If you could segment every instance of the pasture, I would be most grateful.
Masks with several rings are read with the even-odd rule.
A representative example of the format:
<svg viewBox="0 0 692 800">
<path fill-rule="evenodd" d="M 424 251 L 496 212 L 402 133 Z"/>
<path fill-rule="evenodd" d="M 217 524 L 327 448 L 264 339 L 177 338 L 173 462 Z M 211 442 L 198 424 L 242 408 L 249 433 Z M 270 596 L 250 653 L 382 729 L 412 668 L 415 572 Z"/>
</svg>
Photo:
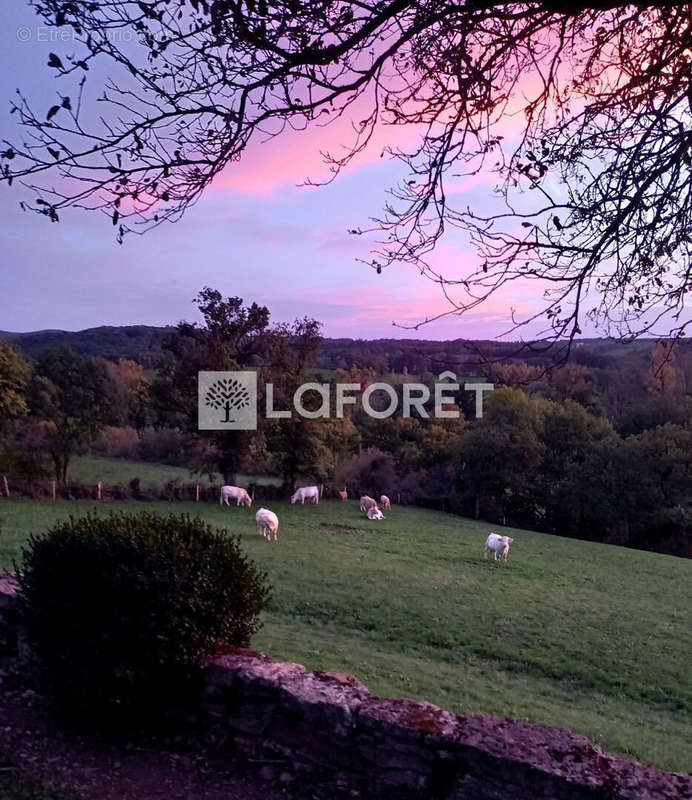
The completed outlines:
<svg viewBox="0 0 692 800">
<path fill-rule="evenodd" d="M 458 713 L 485 712 L 568 727 L 587 736 L 608 751 L 623 753 L 671 770 L 689 771 L 692 734 L 692 561 L 513 529 L 500 530 L 514 537 L 507 566 L 483 560 L 484 539 L 494 526 L 432 511 L 394 506 L 383 522 L 368 521 L 356 502 L 323 501 L 319 506 L 270 503 L 280 520 L 278 544 L 261 539 L 255 531 L 256 502 L 252 509 L 190 503 L 112 503 L 4 500 L 0 500 L 0 569 L 10 569 L 29 533 L 42 531 L 55 520 L 91 510 L 187 512 L 241 536 L 245 550 L 267 573 L 274 588 L 264 627 L 252 643 L 276 659 L 297 661 L 313 669 L 343 669 L 353 673 L 377 695 L 427 700 Z"/>
<path fill-rule="evenodd" d="M 221 474 L 205 475 L 193 474 L 188 468 L 138 460 L 90 455 L 84 456 L 76 456 L 71 460 L 69 470 L 69 479 L 75 483 L 94 484 L 100 481 L 107 485 L 119 484 L 126 485 L 135 478 L 139 478 L 142 485 L 161 485 L 171 481 L 176 481 L 182 484 L 198 483 L 202 486 L 206 486 L 223 483 Z M 245 486 L 252 482 L 259 484 L 281 485 L 280 479 L 271 477 L 237 474 L 238 485 Z"/>
<path fill-rule="evenodd" d="M 200 483 L 200 485 L 209 485 L 209 476 L 195 476 L 186 468 L 162 464 L 93 455 L 74 456 L 69 465 L 69 480 L 81 484 L 94 484 L 100 480 L 107 485 L 119 484 L 126 485 L 135 478 L 139 478 L 142 485 L 161 485 L 171 481 L 177 481 L 181 483 Z M 217 484 L 220 480 L 220 476 L 215 476 Z"/>
</svg>

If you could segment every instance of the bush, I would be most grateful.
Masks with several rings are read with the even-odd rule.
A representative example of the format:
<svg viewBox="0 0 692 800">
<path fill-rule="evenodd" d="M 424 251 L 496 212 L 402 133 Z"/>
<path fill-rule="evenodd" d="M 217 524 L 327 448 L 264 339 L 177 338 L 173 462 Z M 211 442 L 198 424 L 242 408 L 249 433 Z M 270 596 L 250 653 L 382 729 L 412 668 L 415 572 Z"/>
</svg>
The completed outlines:
<svg viewBox="0 0 692 800">
<path fill-rule="evenodd" d="M 59 523 L 45 534 L 31 538 L 24 551 L 19 577 L 23 598 L 22 609 L 33 659 L 33 671 L 41 689 L 54 699 L 60 711 L 74 721 L 104 722 L 109 726 L 139 726 L 159 718 L 165 706 L 180 700 L 181 692 L 190 688 L 202 662 L 225 644 L 246 646 L 260 626 L 259 614 L 269 599 L 266 578 L 242 552 L 237 539 L 187 515 L 162 517 L 148 512 L 135 515 L 88 516 Z"/>
<path fill-rule="evenodd" d="M 392 495 L 393 488 L 398 483 L 393 455 L 372 447 L 364 450 L 358 455 L 352 457 L 343 467 L 338 480 L 348 485 L 350 489 L 358 494 L 368 493 L 377 498 L 382 494 Z"/>
<path fill-rule="evenodd" d="M 193 434 L 169 428 L 156 429 L 152 428 L 146 428 L 142 432 L 137 450 L 137 457 L 143 460 L 158 463 L 163 463 L 175 466 L 189 466 L 190 451 L 193 450 L 197 437 Z"/>
</svg>

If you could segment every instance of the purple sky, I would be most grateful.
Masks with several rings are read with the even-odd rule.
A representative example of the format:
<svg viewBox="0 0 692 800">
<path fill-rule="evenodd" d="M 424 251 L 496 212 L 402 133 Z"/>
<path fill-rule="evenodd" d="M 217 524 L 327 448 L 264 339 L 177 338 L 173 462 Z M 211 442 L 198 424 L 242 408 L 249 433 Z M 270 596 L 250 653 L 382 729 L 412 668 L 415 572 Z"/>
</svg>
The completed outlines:
<svg viewBox="0 0 692 800">
<path fill-rule="evenodd" d="M 2 214 L 0 289 L 0 329 L 18 331 L 52 328 L 75 330 L 105 324 L 169 324 L 196 317 L 191 300 L 204 285 L 268 305 L 276 321 L 309 314 L 323 322 L 326 336 L 446 338 L 491 338 L 508 328 L 510 305 L 525 311 L 533 308 L 532 288 L 499 298 L 479 312 L 426 325 L 419 332 L 392 327 L 392 321 L 410 325 L 445 309 L 439 290 L 408 267 L 394 267 L 379 275 L 354 259 L 368 255 L 367 241 L 347 235 L 346 228 L 367 225 L 369 215 L 378 214 L 396 174 L 394 164 L 368 156 L 333 184 L 319 189 L 296 186 L 306 178 L 326 175 L 319 156 L 320 147 L 335 147 L 343 133 L 330 128 L 326 133 L 293 134 L 255 149 L 238 165 L 224 173 L 201 201 L 177 224 L 163 226 L 143 236 L 131 236 L 118 246 L 109 220 L 97 214 L 62 211 L 59 225 L 18 208 L 25 190 L 0 184 L 0 210 Z M 18 86 L 40 107 L 53 105 L 58 84 L 46 66 L 49 52 L 64 52 L 64 45 L 49 41 L 50 29 L 43 28 L 24 0 L 4 0 L 0 9 L 0 137 L 16 140 L 22 136 L 9 113 L 9 101 Z M 436 256 L 449 275 L 459 275 L 477 257 L 450 239 Z M 491 187 L 482 183 L 465 190 L 462 204 L 483 202 Z"/>
</svg>

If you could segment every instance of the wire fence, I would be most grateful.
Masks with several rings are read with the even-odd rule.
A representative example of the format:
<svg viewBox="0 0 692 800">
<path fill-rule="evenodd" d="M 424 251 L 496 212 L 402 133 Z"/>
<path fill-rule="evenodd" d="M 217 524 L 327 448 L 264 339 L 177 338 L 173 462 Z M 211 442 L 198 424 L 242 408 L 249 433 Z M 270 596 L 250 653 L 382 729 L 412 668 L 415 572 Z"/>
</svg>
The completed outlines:
<svg viewBox="0 0 692 800">
<path fill-rule="evenodd" d="M 38 480 L 3 474 L 0 478 L 0 497 L 60 500 L 94 500 L 98 501 L 137 500 L 154 500 L 200 502 L 219 502 L 221 484 L 211 485 L 173 480 L 157 485 L 143 483 L 136 478 L 125 484 L 108 484 L 97 480 L 87 483 L 69 482 L 63 485 L 54 480 Z M 251 484 L 246 487 L 250 495 L 258 500 L 271 499 L 281 499 L 290 496 L 290 487 L 256 484 Z"/>
</svg>

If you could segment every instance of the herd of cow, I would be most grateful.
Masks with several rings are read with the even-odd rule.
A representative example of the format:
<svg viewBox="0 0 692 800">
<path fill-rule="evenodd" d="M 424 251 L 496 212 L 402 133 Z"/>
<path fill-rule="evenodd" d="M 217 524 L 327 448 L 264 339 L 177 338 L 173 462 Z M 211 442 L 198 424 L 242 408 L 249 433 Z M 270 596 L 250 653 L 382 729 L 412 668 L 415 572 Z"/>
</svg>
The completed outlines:
<svg viewBox="0 0 692 800">
<path fill-rule="evenodd" d="M 278 541 L 278 531 L 279 521 L 276 513 L 261 507 L 256 514 L 257 533 L 270 541 L 273 535 L 274 541 Z M 486 560 L 489 552 L 493 553 L 494 560 L 507 561 L 510 543 L 514 542 L 513 538 L 496 534 L 491 532 L 486 541 L 484 555 Z M 230 500 L 236 500 L 236 506 L 244 505 L 248 507 L 252 506 L 253 499 L 244 488 L 227 485 L 221 486 L 220 504 L 230 505 Z M 305 504 L 306 499 L 309 503 L 318 504 L 322 493 L 321 488 L 316 486 L 297 488 L 291 499 L 292 504 L 298 503 Z M 360 511 L 366 513 L 368 520 L 381 520 L 385 518 L 376 500 L 368 495 L 360 497 Z M 380 496 L 380 505 L 385 509 L 391 509 L 390 500 L 385 494 Z M 342 501 L 348 500 L 348 492 L 346 488 L 338 493 Z"/>
<path fill-rule="evenodd" d="M 256 514 L 257 533 L 269 540 L 273 537 L 274 541 L 278 541 L 278 529 L 279 523 L 277 515 L 268 509 L 260 508 Z M 253 499 L 245 488 L 227 485 L 223 485 L 220 491 L 220 504 L 230 505 L 230 500 L 236 500 L 236 506 L 244 505 L 248 507 L 252 506 Z M 316 486 L 297 488 L 291 499 L 292 504 L 298 503 L 305 504 L 306 500 L 314 504 L 318 504 L 321 496 L 321 488 Z M 360 498 L 360 510 L 366 512 L 368 519 L 373 520 L 381 520 L 385 518 L 380 509 L 376 500 L 366 495 Z M 380 502 L 384 509 L 391 509 L 390 499 L 385 495 L 381 495 Z M 345 488 L 338 493 L 342 501 L 348 499 L 348 493 Z"/>
</svg>

